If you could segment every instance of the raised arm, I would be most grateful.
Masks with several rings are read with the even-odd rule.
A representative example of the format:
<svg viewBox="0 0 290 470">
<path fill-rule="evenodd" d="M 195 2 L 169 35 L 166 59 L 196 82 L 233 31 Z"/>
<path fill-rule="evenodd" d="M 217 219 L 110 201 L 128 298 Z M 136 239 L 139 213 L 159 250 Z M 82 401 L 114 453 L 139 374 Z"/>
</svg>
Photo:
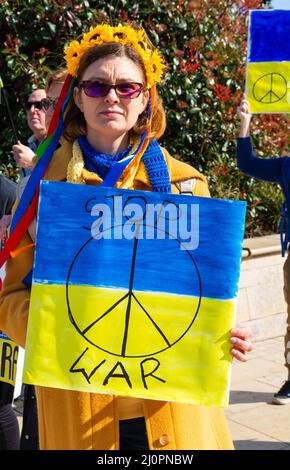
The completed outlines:
<svg viewBox="0 0 290 470">
<path fill-rule="evenodd" d="M 243 172 L 248 175 L 263 181 L 281 183 L 282 177 L 282 165 L 284 161 L 283 157 L 281 158 L 257 158 L 254 153 L 250 137 L 250 128 L 251 114 L 249 110 L 249 104 L 244 98 L 237 110 L 241 122 L 238 136 L 237 151 L 237 167 Z"/>
</svg>

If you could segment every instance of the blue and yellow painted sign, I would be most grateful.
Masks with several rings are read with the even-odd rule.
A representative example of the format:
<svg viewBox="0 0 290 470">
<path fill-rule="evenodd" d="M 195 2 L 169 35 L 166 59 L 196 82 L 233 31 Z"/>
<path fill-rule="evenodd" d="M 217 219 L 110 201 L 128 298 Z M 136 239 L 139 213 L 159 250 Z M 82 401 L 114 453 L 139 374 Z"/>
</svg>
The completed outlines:
<svg viewBox="0 0 290 470">
<path fill-rule="evenodd" d="M 248 54 L 246 91 L 250 106 L 251 113 L 290 113 L 290 10 L 252 10 L 250 14 L 248 42 Z"/>
<path fill-rule="evenodd" d="M 228 401 L 229 380 L 231 363 L 229 332 L 234 323 L 245 215 L 245 203 L 241 202 L 108 188 L 43 181 L 41 185 L 35 258 L 23 380 L 27 383 L 59 388 L 208 405 L 226 405 Z"/>
</svg>

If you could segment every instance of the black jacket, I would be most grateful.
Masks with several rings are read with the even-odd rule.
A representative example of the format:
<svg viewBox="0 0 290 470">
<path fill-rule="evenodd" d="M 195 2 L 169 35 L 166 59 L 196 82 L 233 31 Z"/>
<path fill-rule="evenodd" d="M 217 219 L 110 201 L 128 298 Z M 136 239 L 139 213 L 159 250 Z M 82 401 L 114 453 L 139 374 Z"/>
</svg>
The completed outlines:
<svg viewBox="0 0 290 470">
<path fill-rule="evenodd" d="M 11 212 L 14 202 L 16 198 L 16 184 L 4 176 L 0 174 L 0 218 L 4 215 L 9 215 Z"/>
</svg>

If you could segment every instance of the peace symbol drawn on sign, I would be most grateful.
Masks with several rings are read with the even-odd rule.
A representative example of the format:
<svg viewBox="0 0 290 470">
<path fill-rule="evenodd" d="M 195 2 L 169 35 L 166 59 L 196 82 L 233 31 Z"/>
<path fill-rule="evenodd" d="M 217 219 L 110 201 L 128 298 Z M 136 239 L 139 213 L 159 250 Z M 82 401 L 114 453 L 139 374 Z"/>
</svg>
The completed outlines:
<svg viewBox="0 0 290 470">
<path fill-rule="evenodd" d="M 77 265 L 79 257 L 85 254 L 85 251 L 89 244 L 96 242 L 93 237 L 89 238 L 79 250 L 74 257 L 69 269 L 66 282 L 66 297 L 69 319 L 79 334 L 88 342 L 95 347 L 114 356 L 134 358 L 151 356 L 162 352 L 178 343 L 187 333 L 196 319 L 201 303 L 201 294 L 202 290 L 201 277 L 195 261 L 192 255 L 184 246 L 181 251 L 182 242 L 167 231 L 157 228 L 171 238 L 173 246 L 173 254 L 175 249 L 179 256 L 184 256 L 184 262 L 188 262 L 192 268 L 192 279 L 197 285 L 198 295 L 195 295 L 195 302 L 193 302 L 193 311 L 187 317 L 182 329 L 182 333 L 178 332 L 173 340 L 168 340 L 168 334 L 158 324 L 158 292 L 156 292 L 156 299 L 157 307 L 152 315 L 138 298 L 138 294 L 134 293 L 134 283 L 138 245 L 145 240 L 139 240 L 138 237 L 134 237 L 131 259 L 130 276 L 128 290 L 126 294 L 122 296 L 103 312 L 97 312 L 95 320 L 84 328 L 80 328 L 77 317 L 79 313 L 77 306 L 72 305 L 70 298 L 70 291 L 71 279 L 74 269 L 78 269 Z M 127 344 L 130 327 L 130 317 L 133 304 L 139 312 L 141 322 L 149 321 L 154 328 L 155 334 L 160 337 L 165 345 L 157 350 L 148 351 L 148 344 L 145 345 L 143 352 L 136 353 L 127 350 Z M 121 304 L 123 305 L 125 318 L 124 325 L 124 330 L 120 333 L 122 336 L 120 349 L 110 350 L 106 349 L 102 344 L 102 335 L 99 334 L 96 339 L 88 336 L 90 331 L 112 312 Z M 172 338 L 172 326 L 169 322 L 168 329 Z M 106 230 L 113 230 L 113 226 Z M 103 335 L 107 334 L 104 328 Z M 96 253 L 98 248 L 96 243 Z"/>
<path fill-rule="evenodd" d="M 287 92 L 287 81 L 284 76 L 279 73 L 269 73 L 264 75 L 257 79 L 253 86 L 253 95 L 256 101 L 265 104 L 270 104 L 278 102 L 283 99 Z"/>
</svg>

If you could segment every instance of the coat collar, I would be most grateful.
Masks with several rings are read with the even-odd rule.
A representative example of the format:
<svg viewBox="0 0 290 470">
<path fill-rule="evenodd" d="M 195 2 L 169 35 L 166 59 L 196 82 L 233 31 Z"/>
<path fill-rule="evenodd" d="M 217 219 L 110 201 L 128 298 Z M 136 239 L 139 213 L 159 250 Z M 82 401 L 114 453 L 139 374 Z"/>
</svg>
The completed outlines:
<svg viewBox="0 0 290 470">
<path fill-rule="evenodd" d="M 48 168 L 45 173 L 44 178 L 53 181 L 66 181 L 67 169 L 68 164 L 72 156 L 72 143 L 66 141 L 62 138 L 60 148 L 55 152 Z M 168 168 L 170 177 L 172 183 L 183 181 L 187 179 L 194 178 L 198 179 L 206 183 L 206 178 L 193 167 L 170 156 L 166 149 L 162 149 Z M 150 184 L 145 167 L 142 161 L 134 159 L 129 165 L 128 165 L 116 186 L 121 188 L 128 189 L 133 187 L 133 181 L 137 180 L 137 181 L 150 188 Z M 95 174 L 84 169 L 82 176 L 88 184 L 100 184 L 102 180 Z"/>
</svg>

